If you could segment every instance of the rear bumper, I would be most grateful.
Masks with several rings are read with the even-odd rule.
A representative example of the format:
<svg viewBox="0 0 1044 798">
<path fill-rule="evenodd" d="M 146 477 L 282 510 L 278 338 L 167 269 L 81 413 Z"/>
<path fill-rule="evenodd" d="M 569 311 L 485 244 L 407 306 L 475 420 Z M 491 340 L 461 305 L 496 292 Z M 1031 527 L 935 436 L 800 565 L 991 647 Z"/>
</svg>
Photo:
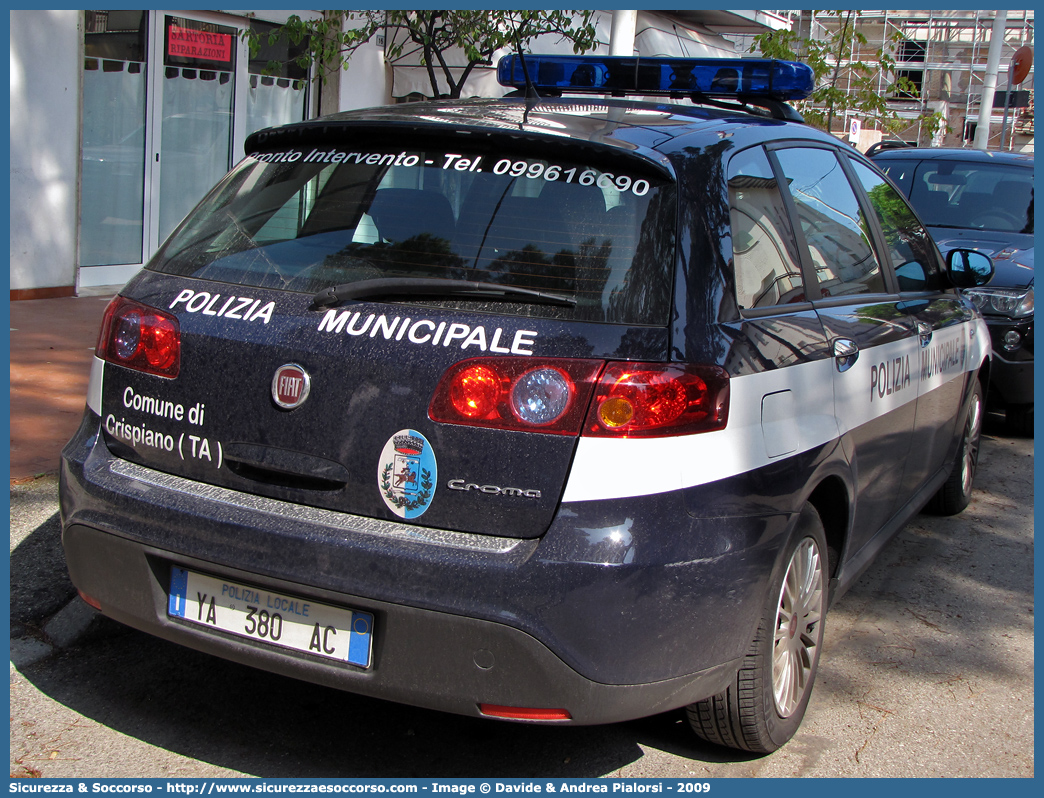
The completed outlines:
<svg viewBox="0 0 1044 798">
<path fill-rule="evenodd" d="M 783 512 L 751 517 L 693 517 L 700 498 L 679 492 L 628 500 L 563 505 L 554 524 L 540 540 L 523 540 L 441 531 L 313 509 L 192 482 L 113 458 L 97 435 L 97 417 L 89 411 L 79 432 L 63 451 L 61 497 L 64 547 L 75 587 L 99 601 L 105 615 L 154 635 L 239 662 L 339 689 L 477 717 L 480 704 L 567 709 L 575 723 L 614 722 L 669 710 L 720 692 L 736 672 L 765 602 L 769 579 L 791 515 Z M 373 667 L 364 671 L 183 623 L 166 615 L 170 568 L 175 565 L 318 602 L 374 613 Z M 720 483 L 708 495 L 729 494 Z"/>
<path fill-rule="evenodd" d="M 728 663 L 682 677 L 644 685 L 605 685 L 581 676 L 531 635 L 503 624 L 324 591 L 280 580 L 260 579 L 255 575 L 151 548 L 90 527 L 75 524 L 65 528 L 63 540 L 75 585 L 101 603 L 102 611 L 118 621 L 161 638 L 237 662 L 338 689 L 458 714 L 480 716 L 479 703 L 517 707 L 566 708 L 575 724 L 607 723 L 634 718 L 684 705 L 724 689 L 739 663 Z M 250 640 L 212 632 L 169 618 L 165 611 L 171 563 L 274 590 L 364 609 L 375 614 L 374 666 L 366 670 L 297 655 Z"/>
</svg>

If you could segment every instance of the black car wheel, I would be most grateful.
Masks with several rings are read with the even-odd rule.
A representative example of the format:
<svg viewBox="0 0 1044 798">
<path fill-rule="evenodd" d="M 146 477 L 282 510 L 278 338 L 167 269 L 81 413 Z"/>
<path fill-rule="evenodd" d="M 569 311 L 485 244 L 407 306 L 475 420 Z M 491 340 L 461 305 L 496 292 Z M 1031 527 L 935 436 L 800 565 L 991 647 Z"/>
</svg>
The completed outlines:
<svg viewBox="0 0 1044 798">
<path fill-rule="evenodd" d="M 812 505 L 806 503 L 782 560 L 785 564 L 775 582 L 756 634 L 733 683 L 720 694 L 693 704 L 687 708 L 688 719 L 696 734 L 709 742 L 759 753 L 773 752 L 793 737 L 801 723 L 814 683 L 823 637 L 823 623 L 827 605 L 827 568 L 825 535 L 820 517 Z"/>
</svg>

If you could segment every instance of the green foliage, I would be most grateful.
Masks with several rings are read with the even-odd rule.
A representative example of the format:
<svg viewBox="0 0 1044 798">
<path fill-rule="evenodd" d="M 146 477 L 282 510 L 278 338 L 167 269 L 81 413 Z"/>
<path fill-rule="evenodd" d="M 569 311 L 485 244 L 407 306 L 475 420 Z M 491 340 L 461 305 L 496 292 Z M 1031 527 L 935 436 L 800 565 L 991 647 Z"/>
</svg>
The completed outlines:
<svg viewBox="0 0 1044 798">
<path fill-rule="evenodd" d="M 386 56 L 390 62 L 418 51 L 420 62 L 427 70 L 434 97 L 460 97 L 464 84 L 476 66 L 490 64 L 493 53 L 502 48 L 521 48 L 538 35 L 556 34 L 572 43 L 575 53 L 587 52 L 599 44 L 593 19 L 594 11 L 544 10 L 375 10 L 371 11 L 324 11 L 321 20 L 303 20 L 295 15 L 269 35 L 269 43 L 274 44 L 283 36 L 295 43 L 308 42 L 307 53 L 297 60 L 300 66 L 320 65 L 326 69 L 347 69 L 352 55 L 360 46 L 382 33 L 387 36 Z M 258 34 L 249 31 L 244 34 L 255 54 L 259 49 Z M 462 69 L 450 70 L 461 65 L 450 60 L 460 58 L 450 51 L 462 52 L 467 62 Z M 450 90 L 442 91 L 439 81 Z"/>
<path fill-rule="evenodd" d="M 911 239 L 923 234 L 923 229 L 912 213 L 907 203 L 891 185 L 885 182 L 881 182 L 869 190 L 868 194 L 874 207 L 883 218 L 882 228 L 889 246 L 894 249 L 905 247 Z"/>
<path fill-rule="evenodd" d="M 921 118 L 921 126 L 922 134 L 927 140 L 929 144 L 944 127 L 947 134 L 952 133 L 953 129 L 947 122 L 944 116 L 937 111 L 923 114 Z"/>
<path fill-rule="evenodd" d="M 894 75 L 896 65 L 893 50 L 899 39 L 898 35 L 892 37 L 885 47 L 872 51 L 870 61 L 850 59 L 853 53 L 864 55 L 867 39 L 858 29 L 859 10 L 836 10 L 812 13 L 820 17 L 833 17 L 837 26 L 830 25 L 823 39 L 805 38 L 790 30 L 769 31 L 755 37 L 750 52 L 759 52 L 766 57 L 803 61 L 813 70 L 816 88 L 808 99 L 795 105 L 809 124 L 830 132 L 833 121 L 847 112 L 857 112 L 870 127 L 876 123 L 886 133 L 896 132 L 906 124 L 887 105 L 886 97 L 897 92 L 913 98 L 918 96 L 917 87 L 904 77 L 886 81 L 879 92 L 880 75 Z"/>
</svg>

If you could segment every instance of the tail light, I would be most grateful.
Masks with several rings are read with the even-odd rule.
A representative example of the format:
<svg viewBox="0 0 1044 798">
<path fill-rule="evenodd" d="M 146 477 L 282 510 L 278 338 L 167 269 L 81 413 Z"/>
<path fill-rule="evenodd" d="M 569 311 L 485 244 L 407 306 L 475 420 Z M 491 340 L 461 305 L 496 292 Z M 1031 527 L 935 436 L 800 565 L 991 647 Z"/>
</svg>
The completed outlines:
<svg viewBox="0 0 1044 798">
<path fill-rule="evenodd" d="M 133 369 L 172 379 L 178 375 L 180 366 L 180 328 L 176 318 L 167 313 L 117 295 L 106 309 L 95 354 L 103 360 Z"/>
<path fill-rule="evenodd" d="M 719 367 L 678 364 L 610 363 L 602 375 L 584 427 L 583 435 L 602 437 L 659 437 L 689 434 L 723 429 L 727 424 L 729 399 L 728 373 Z"/>
<path fill-rule="evenodd" d="M 611 362 L 605 366 L 602 361 L 561 359 L 477 358 L 455 364 L 442 377 L 427 412 L 432 421 L 501 429 L 603 437 L 664 437 L 724 429 L 727 423 L 729 400 L 729 379 L 726 370 L 713 366 Z"/>
<path fill-rule="evenodd" d="M 475 358 L 455 364 L 442 376 L 429 407 L 428 415 L 433 421 L 474 426 L 573 435 L 578 435 L 598 375 L 603 361 L 569 359 L 513 358 Z"/>
</svg>

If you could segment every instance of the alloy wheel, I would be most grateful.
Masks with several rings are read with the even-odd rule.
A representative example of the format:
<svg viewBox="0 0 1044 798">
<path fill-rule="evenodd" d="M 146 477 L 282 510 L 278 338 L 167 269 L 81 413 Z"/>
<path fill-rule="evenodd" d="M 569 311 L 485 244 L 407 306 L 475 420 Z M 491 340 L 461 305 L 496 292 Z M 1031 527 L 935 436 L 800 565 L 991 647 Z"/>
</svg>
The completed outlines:
<svg viewBox="0 0 1044 798">
<path fill-rule="evenodd" d="M 963 443 L 963 455 L 961 465 L 962 492 L 966 495 L 971 493 L 973 481 L 979 453 L 980 437 L 983 405 L 980 397 L 976 395 L 970 408 Z"/>
<path fill-rule="evenodd" d="M 777 607 L 772 659 L 772 684 L 777 712 L 784 718 L 789 717 L 798 707 L 809 684 L 819 638 L 818 627 L 822 620 L 824 576 L 820 552 L 813 538 L 804 538 L 796 549 L 788 565 Z"/>
</svg>

